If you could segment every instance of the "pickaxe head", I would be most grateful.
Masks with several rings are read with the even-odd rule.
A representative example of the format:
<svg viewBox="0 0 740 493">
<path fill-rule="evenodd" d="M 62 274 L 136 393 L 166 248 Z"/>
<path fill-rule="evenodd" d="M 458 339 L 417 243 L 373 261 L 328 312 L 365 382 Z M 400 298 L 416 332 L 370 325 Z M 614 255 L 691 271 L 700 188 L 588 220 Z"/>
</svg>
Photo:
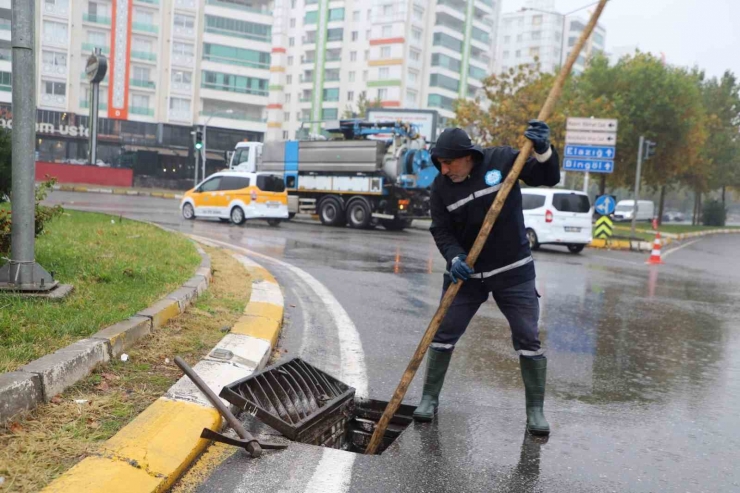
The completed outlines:
<svg viewBox="0 0 740 493">
<path fill-rule="evenodd" d="M 222 434 L 206 428 L 204 428 L 201 434 L 201 438 L 210 440 L 238 447 L 243 448 L 253 457 L 259 457 L 261 454 L 261 449 L 285 449 L 289 446 L 286 444 L 280 444 L 261 442 L 254 440 L 246 440 L 238 438 L 229 437 Z"/>
</svg>

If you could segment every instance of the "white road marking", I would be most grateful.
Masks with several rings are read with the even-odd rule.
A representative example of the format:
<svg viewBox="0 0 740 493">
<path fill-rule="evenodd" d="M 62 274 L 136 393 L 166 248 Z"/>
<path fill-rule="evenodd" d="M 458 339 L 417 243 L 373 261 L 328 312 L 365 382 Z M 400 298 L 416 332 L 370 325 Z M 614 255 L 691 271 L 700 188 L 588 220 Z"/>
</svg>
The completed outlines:
<svg viewBox="0 0 740 493">
<path fill-rule="evenodd" d="M 644 263 L 629 261 L 621 259 L 612 258 L 604 256 L 594 255 L 590 255 L 589 258 L 595 258 L 610 261 L 623 263 L 631 265 L 639 266 L 643 266 L 645 264 Z"/>
<path fill-rule="evenodd" d="M 368 385 L 364 354 L 358 331 L 348 314 L 329 290 L 320 282 L 307 272 L 290 264 L 262 254 L 218 240 L 202 238 L 195 235 L 190 236 L 207 244 L 214 244 L 241 251 L 248 255 L 259 257 L 275 263 L 287 269 L 303 281 L 321 299 L 337 328 L 341 358 L 341 374 L 339 379 L 356 389 L 356 395 L 366 397 L 368 393 Z M 323 450 L 322 457 L 304 491 L 308 493 L 345 493 L 349 490 L 353 464 L 356 458 L 355 454 L 327 448 Z"/>
<path fill-rule="evenodd" d="M 691 245 L 692 245 L 704 239 L 703 237 L 685 244 L 667 251 L 666 252 L 662 254 L 662 258 L 666 258 L 667 257 L 673 253 Z"/>
</svg>

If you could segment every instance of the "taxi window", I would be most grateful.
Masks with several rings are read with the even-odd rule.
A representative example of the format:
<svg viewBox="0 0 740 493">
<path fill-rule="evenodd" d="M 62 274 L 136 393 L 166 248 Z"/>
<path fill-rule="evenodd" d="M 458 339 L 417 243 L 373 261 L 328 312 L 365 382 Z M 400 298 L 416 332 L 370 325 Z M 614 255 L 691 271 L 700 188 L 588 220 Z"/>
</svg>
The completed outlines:
<svg viewBox="0 0 740 493">
<path fill-rule="evenodd" d="M 210 192 L 215 191 L 219 189 L 220 183 L 222 178 L 220 177 L 215 177 L 208 180 L 201 185 L 200 190 L 202 192 Z"/>
<path fill-rule="evenodd" d="M 246 188 L 250 186 L 250 177 L 234 176 L 227 176 L 222 179 L 219 189 L 223 191 L 230 190 L 238 190 Z"/>
<path fill-rule="evenodd" d="M 270 192 L 285 192 L 285 184 L 282 178 L 278 176 L 272 175 L 257 175 L 257 186 L 260 190 Z"/>
</svg>

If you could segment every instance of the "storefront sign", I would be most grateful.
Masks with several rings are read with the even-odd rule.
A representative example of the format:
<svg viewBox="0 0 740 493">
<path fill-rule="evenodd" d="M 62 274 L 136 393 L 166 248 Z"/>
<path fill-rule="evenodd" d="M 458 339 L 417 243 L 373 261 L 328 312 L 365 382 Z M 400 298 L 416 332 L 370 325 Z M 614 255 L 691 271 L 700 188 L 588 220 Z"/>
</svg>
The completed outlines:
<svg viewBox="0 0 740 493">
<path fill-rule="evenodd" d="M 56 125 L 49 123 L 36 123 L 36 132 L 40 134 L 57 135 L 76 137 L 89 137 L 90 133 L 90 129 L 82 125 Z M 0 128 L 5 129 L 12 130 L 12 119 L 6 119 L 0 118 Z"/>
</svg>

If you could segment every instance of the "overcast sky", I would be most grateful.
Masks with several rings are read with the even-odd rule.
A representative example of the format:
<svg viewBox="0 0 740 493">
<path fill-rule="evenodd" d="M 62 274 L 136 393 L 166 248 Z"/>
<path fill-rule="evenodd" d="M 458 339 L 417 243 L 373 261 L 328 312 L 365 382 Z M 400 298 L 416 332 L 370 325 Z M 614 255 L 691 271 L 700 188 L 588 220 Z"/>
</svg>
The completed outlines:
<svg viewBox="0 0 740 493">
<path fill-rule="evenodd" d="M 740 77 L 740 0 L 610 0 L 599 21 L 607 29 L 606 42 L 608 51 L 620 47 L 637 45 L 641 50 L 657 54 L 664 53 L 668 63 L 683 66 L 699 66 L 710 76 L 720 76 L 727 68 Z M 593 2 L 586 0 L 555 0 L 556 10 L 563 14 Z M 503 0 L 501 13 L 513 12 L 524 6 L 526 0 Z"/>
</svg>

